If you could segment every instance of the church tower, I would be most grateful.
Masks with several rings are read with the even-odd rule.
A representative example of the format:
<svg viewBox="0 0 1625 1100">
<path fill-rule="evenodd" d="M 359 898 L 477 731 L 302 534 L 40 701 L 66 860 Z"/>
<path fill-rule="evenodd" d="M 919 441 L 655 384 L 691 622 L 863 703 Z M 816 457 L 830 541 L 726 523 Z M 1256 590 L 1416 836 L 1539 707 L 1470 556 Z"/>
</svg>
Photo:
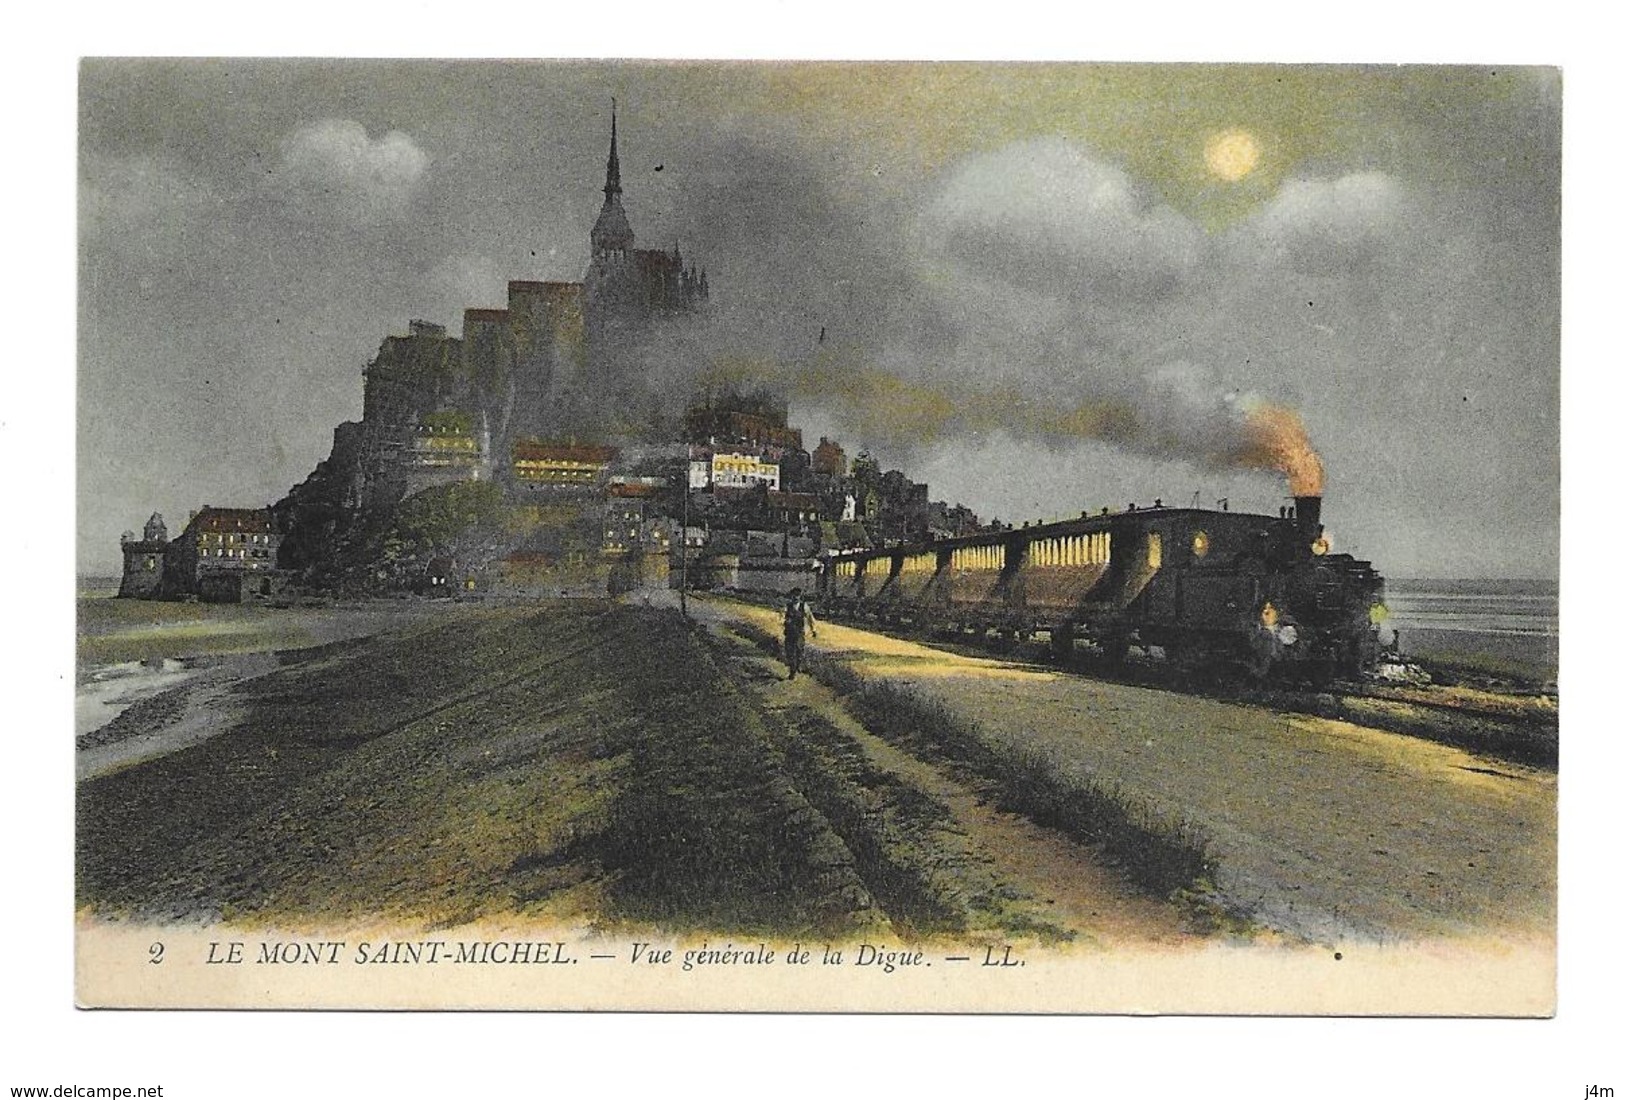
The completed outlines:
<svg viewBox="0 0 1625 1100">
<path fill-rule="evenodd" d="M 581 356 L 579 369 L 553 372 L 549 388 L 549 414 L 585 438 L 646 431 L 653 415 L 670 396 L 651 391 L 648 365 L 658 349 L 651 341 L 659 327 L 677 315 L 697 310 L 709 295 L 703 271 L 685 264 L 680 252 L 635 247 L 635 235 L 623 204 L 618 112 L 612 100 L 611 128 L 602 204 L 590 235 L 591 258 L 580 287 Z"/>
<path fill-rule="evenodd" d="M 647 309 L 634 246 L 634 234 L 623 206 L 618 149 L 618 118 L 612 101 L 611 135 L 603 204 L 591 233 L 591 258 L 584 282 L 585 309 L 589 346 L 606 347 L 602 341 L 614 342 L 627 325 L 641 321 Z"/>
<path fill-rule="evenodd" d="M 612 104 L 612 129 L 604 192 L 604 203 L 591 234 L 592 253 L 594 260 L 621 261 L 629 257 L 633 249 L 634 235 L 622 204 L 622 192 L 618 151 L 618 121 L 616 111 Z"/>
</svg>

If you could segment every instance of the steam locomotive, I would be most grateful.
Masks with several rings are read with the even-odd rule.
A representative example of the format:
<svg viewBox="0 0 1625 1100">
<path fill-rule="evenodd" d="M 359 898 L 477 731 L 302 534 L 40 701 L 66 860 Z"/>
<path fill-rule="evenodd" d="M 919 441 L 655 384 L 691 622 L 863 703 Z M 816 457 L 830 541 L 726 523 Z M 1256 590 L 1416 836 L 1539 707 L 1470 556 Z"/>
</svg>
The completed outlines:
<svg viewBox="0 0 1625 1100">
<path fill-rule="evenodd" d="M 817 582 L 825 615 L 928 629 L 980 632 L 1020 640 L 1043 632 L 1063 660 L 1085 643 L 1112 660 L 1123 660 L 1131 646 L 1157 647 L 1170 662 L 1195 667 L 1236 667 L 1260 678 L 1322 681 L 1372 668 L 1380 655 L 1379 624 L 1385 615 L 1382 578 L 1368 562 L 1332 552 L 1320 522 L 1321 497 L 1300 496 L 1278 516 L 1157 505 L 914 545 L 838 552 L 826 559 Z"/>
</svg>

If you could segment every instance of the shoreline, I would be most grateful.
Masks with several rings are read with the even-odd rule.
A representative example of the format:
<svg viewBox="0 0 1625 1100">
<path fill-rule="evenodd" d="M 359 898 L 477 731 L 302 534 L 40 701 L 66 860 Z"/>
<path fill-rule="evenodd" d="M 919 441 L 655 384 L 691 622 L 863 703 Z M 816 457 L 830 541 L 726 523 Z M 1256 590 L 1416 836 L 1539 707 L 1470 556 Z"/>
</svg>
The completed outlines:
<svg viewBox="0 0 1625 1100">
<path fill-rule="evenodd" d="M 413 600 L 348 601 L 318 606 L 283 608 L 120 599 L 110 591 L 80 592 L 77 603 L 75 702 L 76 773 L 81 780 L 172 752 L 224 731 L 231 693 L 235 686 L 312 656 L 312 650 L 378 635 L 423 621 L 453 606 L 447 602 Z"/>
</svg>

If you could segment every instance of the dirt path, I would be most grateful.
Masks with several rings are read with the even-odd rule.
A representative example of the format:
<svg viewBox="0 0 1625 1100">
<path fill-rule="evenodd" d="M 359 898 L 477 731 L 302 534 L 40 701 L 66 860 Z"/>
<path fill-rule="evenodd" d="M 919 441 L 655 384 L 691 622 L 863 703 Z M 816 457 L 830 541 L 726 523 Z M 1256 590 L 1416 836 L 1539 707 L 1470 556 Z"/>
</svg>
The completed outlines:
<svg viewBox="0 0 1625 1100">
<path fill-rule="evenodd" d="M 1213 891 L 1223 906 L 1271 928 L 1318 941 L 1391 941 L 1443 935 L 1487 935 L 1521 941 L 1550 939 L 1555 915 L 1556 775 L 1357 725 L 1060 674 L 1052 670 L 957 654 L 826 623 L 813 650 L 868 681 L 888 681 L 945 709 L 996 752 L 1039 754 L 1064 776 L 1105 785 L 1162 818 L 1188 820 L 1210 839 Z M 700 614 L 774 628 L 771 610 L 709 600 Z"/>
<path fill-rule="evenodd" d="M 1019 815 L 996 810 L 986 786 L 950 773 L 947 769 L 892 745 L 858 722 L 829 688 L 806 676 L 787 682 L 785 665 L 762 655 L 753 644 L 714 619 L 709 623 L 750 692 L 765 712 L 804 737 L 809 726 L 823 726 L 831 738 L 861 754 L 868 767 L 860 769 L 871 814 L 882 813 L 882 803 L 925 800 L 940 811 L 923 835 L 890 838 L 897 847 L 914 847 L 913 862 L 925 869 L 926 886 L 948 909 L 941 924 L 968 933 L 1024 934 L 1096 947 L 1174 945 L 1198 939 L 1182 907 L 1146 895 L 1104 865 L 1099 853 Z M 884 905 L 885 884 L 867 881 Z"/>
</svg>

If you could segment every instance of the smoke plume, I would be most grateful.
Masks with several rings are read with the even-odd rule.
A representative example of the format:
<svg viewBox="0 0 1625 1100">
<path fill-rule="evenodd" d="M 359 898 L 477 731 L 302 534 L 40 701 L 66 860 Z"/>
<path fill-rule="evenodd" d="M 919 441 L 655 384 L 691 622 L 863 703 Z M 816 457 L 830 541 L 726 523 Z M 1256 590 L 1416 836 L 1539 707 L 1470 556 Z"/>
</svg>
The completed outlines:
<svg viewBox="0 0 1625 1100">
<path fill-rule="evenodd" d="M 1215 389 L 1208 372 L 1181 363 L 1150 374 L 1144 386 L 1112 385 L 1109 393 L 1037 393 L 1009 383 L 978 384 L 954 379 L 934 380 L 873 365 L 855 350 L 824 350 L 795 360 L 748 354 L 706 357 L 657 354 L 645 347 L 648 365 L 664 364 L 660 386 L 647 392 L 650 406 L 676 416 L 678 395 L 767 388 L 787 399 L 795 410 L 816 410 L 852 441 L 904 453 L 964 439 L 1001 434 L 1062 449 L 1081 442 L 1105 443 L 1130 453 L 1189 461 L 1212 468 L 1272 472 L 1285 477 L 1293 495 L 1320 495 L 1325 481 L 1322 462 L 1297 411 L 1252 395 L 1222 394 Z M 687 332 L 688 340 L 704 344 L 702 318 Z"/>
<path fill-rule="evenodd" d="M 1311 444 L 1300 415 L 1295 410 L 1259 401 L 1245 409 L 1243 446 L 1235 453 L 1235 462 L 1242 467 L 1275 471 L 1286 474 L 1293 496 L 1320 496 L 1324 490 L 1324 472 L 1322 460 Z"/>
<path fill-rule="evenodd" d="M 1253 392 L 1239 392 L 1204 364 L 1144 349 L 1146 302 L 1165 315 L 1213 295 L 1225 257 L 1213 237 L 1082 147 L 1052 138 L 968 158 L 925 194 L 832 196 L 832 180 L 808 172 L 793 148 L 764 146 L 732 135 L 694 157 L 694 164 L 730 166 L 722 176 L 687 177 L 676 201 L 683 241 L 712 270 L 713 299 L 700 314 L 670 320 L 624 351 L 620 376 L 641 379 L 637 417 L 673 423 L 696 392 L 767 387 L 789 400 L 798 419 L 813 414 L 848 443 L 900 458 L 968 439 L 1005 435 L 1066 451 L 1081 442 L 1103 443 L 1131 453 L 1215 468 L 1279 472 L 1296 495 L 1319 494 L 1324 471 L 1299 413 Z M 762 247 L 795 227 L 817 225 L 818 234 L 795 234 L 779 249 Z"/>
</svg>

